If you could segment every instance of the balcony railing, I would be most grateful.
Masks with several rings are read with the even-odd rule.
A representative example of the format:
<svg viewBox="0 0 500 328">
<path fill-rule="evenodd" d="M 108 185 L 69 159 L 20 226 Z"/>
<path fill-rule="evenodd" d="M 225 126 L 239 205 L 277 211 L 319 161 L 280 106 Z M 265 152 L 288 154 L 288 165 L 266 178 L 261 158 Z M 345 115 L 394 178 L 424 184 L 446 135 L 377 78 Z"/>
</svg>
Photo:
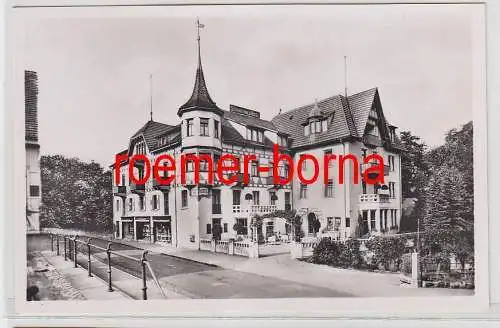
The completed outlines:
<svg viewBox="0 0 500 328">
<path fill-rule="evenodd" d="M 367 163 L 364 163 L 360 164 L 360 168 L 361 174 L 369 168 L 375 166 L 379 165 L 378 164 L 377 162 L 371 162 Z M 388 165 L 384 165 L 384 176 L 388 176 L 390 171 L 390 166 Z M 377 173 L 375 172 L 371 172 L 367 175 L 369 175 L 369 178 L 374 179 L 377 177 Z"/>
<path fill-rule="evenodd" d="M 252 205 L 248 206 L 242 205 L 233 205 L 233 213 L 255 213 L 259 214 L 264 213 L 271 213 L 276 211 L 277 209 L 277 205 Z"/>
<path fill-rule="evenodd" d="M 113 186 L 113 194 L 114 194 L 118 196 L 126 196 L 126 186 Z"/>
<path fill-rule="evenodd" d="M 212 204 L 212 214 L 221 214 L 221 204 Z"/>
<path fill-rule="evenodd" d="M 130 184 L 130 188 L 131 192 L 135 193 L 139 193 L 141 194 L 145 192 L 145 185 L 143 184 L 138 184 L 134 182 L 131 182 Z"/>
<path fill-rule="evenodd" d="M 359 197 L 359 202 L 362 203 L 387 203 L 389 202 L 389 198 L 387 195 L 373 194 L 361 194 Z"/>
</svg>

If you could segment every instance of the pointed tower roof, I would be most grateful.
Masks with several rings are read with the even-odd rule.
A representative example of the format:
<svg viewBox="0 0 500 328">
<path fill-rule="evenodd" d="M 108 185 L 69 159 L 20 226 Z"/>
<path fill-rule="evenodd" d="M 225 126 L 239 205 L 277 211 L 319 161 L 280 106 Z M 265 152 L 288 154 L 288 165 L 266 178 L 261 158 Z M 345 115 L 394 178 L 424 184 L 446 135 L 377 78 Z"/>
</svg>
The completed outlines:
<svg viewBox="0 0 500 328">
<path fill-rule="evenodd" d="M 224 113 L 223 112 L 210 97 L 206 84 L 202 67 L 201 58 L 200 43 L 200 39 L 198 34 L 198 64 L 194 86 L 192 94 L 188 101 L 178 109 L 178 116 L 181 116 L 183 112 L 194 110 L 201 110 L 214 111 L 220 114 Z"/>
</svg>

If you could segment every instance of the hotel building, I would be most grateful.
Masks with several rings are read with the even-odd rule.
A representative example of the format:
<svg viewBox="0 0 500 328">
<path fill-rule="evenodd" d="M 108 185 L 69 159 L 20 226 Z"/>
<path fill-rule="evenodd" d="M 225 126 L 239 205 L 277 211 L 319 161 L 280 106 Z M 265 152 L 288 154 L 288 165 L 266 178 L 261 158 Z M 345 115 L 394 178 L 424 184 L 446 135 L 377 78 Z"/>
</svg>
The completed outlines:
<svg viewBox="0 0 500 328">
<path fill-rule="evenodd" d="M 350 96 L 337 95 L 280 113 L 270 121 L 261 118 L 259 111 L 234 105 L 221 109 L 209 95 L 203 71 L 200 53 L 198 50 L 198 65 L 191 97 L 176 111 L 181 123 L 171 126 L 150 119 L 129 139 L 127 148 L 117 154 L 124 155 L 144 154 L 153 163 L 161 154 L 168 154 L 176 158 L 176 179 L 169 185 L 160 185 L 151 174 L 147 183 L 141 185 L 131 182 L 128 173 L 128 160 L 111 168 L 120 175 L 120 184 L 113 186 L 113 217 L 116 237 L 169 243 L 177 247 L 199 248 L 200 239 L 230 239 L 252 235 L 251 223 L 254 216 L 273 213 L 277 210 L 296 210 L 302 221 L 303 236 L 329 236 L 337 240 L 345 240 L 351 237 L 393 233 L 398 231 L 401 212 L 401 172 L 400 153 L 403 149 L 397 135 L 395 126 L 389 124 L 385 117 L 377 87 Z M 200 166 L 200 184 L 194 184 L 193 163 L 186 163 L 186 184 L 181 184 L 180 157 L 187 154 L 210 155 L 215 163 L 222 154 L 232 154 L 238 157 L 248 154 L 256 155 L 258 162 L 251 163 L 249 180 L 246 184 L 241 173 L 237 175 L 237 182 L 226 186 L 215 179 L 213 184 L 208 183 L 208 165 L 202 162 Z M 317 182 L 309 185 L 301 184 L 295 171 L 293 181 L 287 185 L 273 185 L 272 170 L 263 173 L 258 167 L 273 165 L 273 144 L 278 144 L 282 153 L 290 153 L 296 163 L 302 154 L 311 154 L 319 158 L 320 176 Z M 354 185 L 354 170 L 349 161 L 345 167 L 345 184 L 338 184 L 338 161 L 331 162 L 329 183 L 323 184 L 323 156 L 330 153 L 339 155 L 352 154 L 359 159 L 360 175 L 369 164 L 363 164 L 363 157 L 376 152 L 384 158 L 384 185 L 372 185 L 361 182 Z M 292 229 L 283 218 L 265 218 L 257 234 L 264 239 L 273 238 L 288 239 Z M 133 169 L 137 178 L 145 175 L 144 163 L 138 161 Z M 302 168 L 305 177 L 312 175 L 313 162 L 308 161 Z M 279 176 L 286 176 L 289 169 L 283 161 L 278 164 Z"/>
</svg>

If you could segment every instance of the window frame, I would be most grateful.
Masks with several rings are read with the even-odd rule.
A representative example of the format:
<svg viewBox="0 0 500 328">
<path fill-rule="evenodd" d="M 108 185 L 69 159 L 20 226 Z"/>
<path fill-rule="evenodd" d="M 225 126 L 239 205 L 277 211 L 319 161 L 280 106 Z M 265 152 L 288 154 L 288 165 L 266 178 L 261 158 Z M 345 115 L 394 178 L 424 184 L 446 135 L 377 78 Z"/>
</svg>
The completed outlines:
<svg viewBox="0 0 500 328">
<path fill-rule="evenodd" d="M 202 136 L 209 136 L 209 121 L 211 121 L 207 118 L 200 118 L 200 131 L 199 135 Z"/>
</svg>

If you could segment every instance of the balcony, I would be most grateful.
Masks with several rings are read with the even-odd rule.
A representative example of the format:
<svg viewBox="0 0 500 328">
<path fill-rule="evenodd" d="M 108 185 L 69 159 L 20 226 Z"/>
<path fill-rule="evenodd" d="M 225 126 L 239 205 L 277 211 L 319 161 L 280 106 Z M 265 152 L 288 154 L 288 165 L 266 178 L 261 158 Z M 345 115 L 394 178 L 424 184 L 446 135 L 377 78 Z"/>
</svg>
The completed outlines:
<svg viewBox="0 0 500 328">
<path fill-rule="evenodd" d="M 378 163 L 376 162 L 368 162 L 370 163 L 366 163 L 360 164 L 360 170 L 361 175 L 363 175 L 363 171 L 364 173 L 368 168 L 373 167 L 378 165 Z M 384 176 L 388 176 L 390 171 L 390 166 L 388 165 L 384 165 Z M 373 179 L 377 178 L 377 173 L 375 172 L 370 172 L 368 175 L 369 179 Z"/>
<path fill-rule="evenodd" d="M 126 186 L 113 186 L 113 194 L 117 196 L 124 197 L 125 197 L 127 192 L 126 190 Z"/>
<path fill-rule="evenodd" d="M 212 214 L 221 214 L 221 204 L 212 204 Z"/>
<path fill-rule="evenodd" d="M 248 206 L 242 205 L 233 205 L 233 213 L 254 214 L 262 214 L 271 213 L 275 212 L 278 208 L 277 209 L 277 205 L 252 205 Z"/>
<path fill-rule="evenodd" d="M 138 183 L 131 182 L 130 185 L 130 189 L 132 193 L 140 194 L 144 194 L 145 190 L 145 185 L 143 184 L 136 184 Z"/>
<path fill-rule="evenodd" d="M 170 184 L 161 184 L 157 179 L 153 179 L 153 187 L 154 189 L 162 191 L 167 192 L 170 190 L 171 186 Z"/>
<path fill-rule="evenodd" d="M 390 198 L 388 195 L 380 194 L 361 194 L 359 197 L 359 208 L 362 209 L 371 209 L 386 208 L 389 206 L 390 202 Z"/>
</svg>

